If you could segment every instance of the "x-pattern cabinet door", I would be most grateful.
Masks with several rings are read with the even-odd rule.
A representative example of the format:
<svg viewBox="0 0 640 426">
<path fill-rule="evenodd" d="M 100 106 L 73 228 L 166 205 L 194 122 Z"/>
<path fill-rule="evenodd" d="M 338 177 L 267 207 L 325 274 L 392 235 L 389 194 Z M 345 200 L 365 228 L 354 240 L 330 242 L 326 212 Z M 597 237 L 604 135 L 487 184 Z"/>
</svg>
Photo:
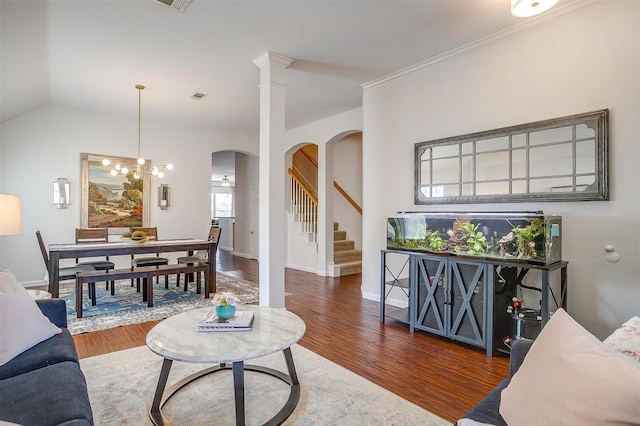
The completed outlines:
<svg viewBox="0 0 640 426">
<path fill-rule="evenodd" d="M 487 264 L 450 260 L 448 275 L 450 282 L 447 304 L 449 312 L 447 316 L 449 320 L 448 327 L 448 335 L 457 340 L 484 347 L 486 342 L 486 296 L 488 268 Z"/>
<path fill-rule="evenodd" d="M 447 329 L 446 308 L 447 290 L 446 269 L 447 261 L 443 258 L 424 256 L 416 256 L 414 271 L 416 275 L 414 282 L 416 283 L 416 306 L 413 312 L 415 316 L 414 321 L 414 327 L 418 329 L 427 331 L 445 336 L 448 334 Z"/>
</svg>

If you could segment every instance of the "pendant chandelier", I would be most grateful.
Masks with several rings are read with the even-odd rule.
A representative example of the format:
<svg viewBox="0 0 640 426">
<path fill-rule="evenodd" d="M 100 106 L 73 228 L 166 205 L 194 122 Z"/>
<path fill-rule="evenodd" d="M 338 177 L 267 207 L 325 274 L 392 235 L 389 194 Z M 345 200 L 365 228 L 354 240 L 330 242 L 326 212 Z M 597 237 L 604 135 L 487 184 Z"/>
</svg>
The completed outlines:
<svg viewBox="0 0 640 426">
<path fill-rule="evenodd" d="M 137 152 L 137 160 L 135 165 L 131 164 L 124 164 L 116 163 L 110 173 L 113 177 L 119 174 L 128 175 L 132 170 L 134 179 L 140 179 L 145 172 L 143 167 L 146 161 L 141 155 L 141 93 L 146 87 L 142 85 L 136 85 L 135 87 L 138 91 L 138 129 Z M 155 176 L 162 178 L 164 177 L 164 173 L 160 169 L 173 170 L 173 165 L 169 163 L 161 165 L 160 168 L 154 166 L 150 173 Z M 110 159 L 106 158 L 101 161 L 104 166 L 109 166 L 112 162 Z"/>
</svg>

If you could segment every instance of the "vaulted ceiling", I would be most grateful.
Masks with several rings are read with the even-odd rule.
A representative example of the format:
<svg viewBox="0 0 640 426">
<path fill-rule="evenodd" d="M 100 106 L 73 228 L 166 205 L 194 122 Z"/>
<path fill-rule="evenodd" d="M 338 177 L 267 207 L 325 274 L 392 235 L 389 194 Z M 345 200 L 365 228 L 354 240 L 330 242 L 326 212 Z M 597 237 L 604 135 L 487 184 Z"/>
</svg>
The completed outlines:
<svg viewBox="0 0 640 426">
<path fill-rule="evenodd" d="M 556 8 L 536 18 L 515 18 L 510 13 L 510 0 L 294 0 L 288 1 L 194 0 L 184 13 L 150 0 L 52 0 L 44 1 L 0 0 L 1 40 L 0 120 L 4 121 L 47 104 L 66 106 L 107 114 L 135 116 L 137 112 L 137 83 L 147 87 L 142 96 L 143 118 L 233 132 L 257 134 L 259 123 L 259 71 L 252 61 L 267 49 L 295 60 L 287 69 L 286 126 L 291 128 L 361 106 L 362 84 L 422 61 L 439 56 L 483 39 L 523 28 L 549 14 L 568 13 L 578 3 L 591 0 L 561 0 Z M 201 101 L 190 98 L 196 91 L 206 95 Z"/>
</svg>

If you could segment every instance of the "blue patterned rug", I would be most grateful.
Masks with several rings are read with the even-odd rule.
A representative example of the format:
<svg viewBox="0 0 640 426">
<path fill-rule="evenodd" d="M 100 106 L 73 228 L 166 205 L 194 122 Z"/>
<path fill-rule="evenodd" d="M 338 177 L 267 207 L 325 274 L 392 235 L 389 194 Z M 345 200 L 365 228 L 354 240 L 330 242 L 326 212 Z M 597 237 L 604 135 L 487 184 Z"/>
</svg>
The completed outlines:
<svg viewBox="0 0 640 426">
<path fill-rule="evenodd" d="M 203 294 L 196 294 L 195 283 L 190 283 L 186 293 L 183 289 L 183 282 L 180 288 L 176 288 L 175 275 L 169 279 L 169 288 L 165 289 L 163 276 L 160 280 L 160 284 L 154 283 L 153 296 L 154 304 L 153 308 L 148 308 L 146 302 L 142 302 L 142 293 L 136 291 L 136 287 L 131 287 L 130 280 L 124 280 L 116 281 L 115 295 L 111 296 L 110 291 L 105 290 L 105 282 L 100 282 L 96 284 L 97 295 L 96 306 L 92 306 L 86 288 L 83 294 L 83 318 L 76 318 L 75 295 L 75 286 L 74 282 L 60 283 L 60 297 L 67 302 L 68 330 L 73 334 L 93 331 L 165 318 L 187 310 L 211 305 L 211 299 L 204 299 Z M 246 304 L 258 302 L 259 298 L 258 284 L 248 281 L 233 278 L 217 272 L 217 292 L 229 291 L 238 295 L 242 303 Z"/>
</svg>

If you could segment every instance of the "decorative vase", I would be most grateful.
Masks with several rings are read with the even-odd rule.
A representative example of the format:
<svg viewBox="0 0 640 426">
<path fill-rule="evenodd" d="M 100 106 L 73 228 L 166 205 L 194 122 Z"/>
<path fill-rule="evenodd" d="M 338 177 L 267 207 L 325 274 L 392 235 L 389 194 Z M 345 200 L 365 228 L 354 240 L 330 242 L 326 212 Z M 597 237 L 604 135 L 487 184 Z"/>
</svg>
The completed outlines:
<svg viewBox="0 0 640 426">
<path fill-rule="evenodd" d="M 237 306 L 223 306 L 219 305 L 221 306 L 216 306 L 216 314 L 218 318 L 223 319 L 227 319 L 231 318 L 235 315 L 236 307 Z"/>
</svg>

